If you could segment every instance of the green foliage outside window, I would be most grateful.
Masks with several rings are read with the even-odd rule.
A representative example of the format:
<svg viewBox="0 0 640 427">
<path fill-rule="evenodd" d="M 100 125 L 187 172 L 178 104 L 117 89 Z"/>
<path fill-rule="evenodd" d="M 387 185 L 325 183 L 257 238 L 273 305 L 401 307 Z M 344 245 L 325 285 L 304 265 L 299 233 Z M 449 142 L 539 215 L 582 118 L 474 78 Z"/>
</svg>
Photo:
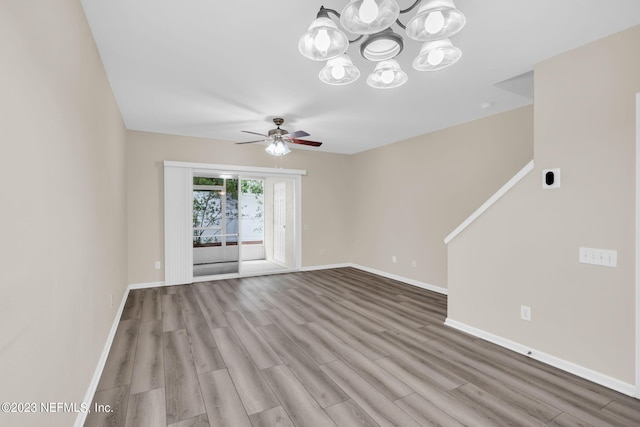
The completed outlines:
<svg viewBox="0 0 640 427">
<path fill-rule="evenodd" d="M 224 186 L 225 190 L 223 195 L 220 190 L 209 189 L 205 190 L 194 190 L 193 205 L 193 246 L 204 246 L 208 244 L 220 242 L 220 236 L 204 235 L 213 230 L 206 230 L 211 227 L 222 227 L 221 233 L 226 235 L 226 223 L 238 217 L 237 203 L 238 199 L 238 179 L 213 178 L 207 177 L 193 177 L 193 184 L 203 186 Z M 263 180 L 241 180 L 241 189 L 243 194 L 251 194 L 258 196 L 263 194 Z M 222 212 L 221 197 L 226 197 L 226 217 L 223 225 L 222 221 Z M 263 218 L 263 209 L 259 206 L 256 213 L 255 218 Z M 262 231 L 262 226 L 258 229 L 253 231 Z M 262 201 L 258 199 L 259 204 L 262 205 Z"/>
</svg>

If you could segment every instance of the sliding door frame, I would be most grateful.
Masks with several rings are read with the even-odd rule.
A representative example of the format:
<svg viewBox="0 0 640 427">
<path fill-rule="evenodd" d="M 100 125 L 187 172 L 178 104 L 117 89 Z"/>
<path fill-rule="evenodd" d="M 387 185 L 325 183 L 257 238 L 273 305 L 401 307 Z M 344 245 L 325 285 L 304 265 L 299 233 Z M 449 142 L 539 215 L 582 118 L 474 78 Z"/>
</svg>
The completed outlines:
<svg viewBox="0 0 640 427">
<path fill-rule="evenodd" d="M 636 94 L 636 157 L 635 161 L 636 173 L 636 204 L 635 209 L 636 231 L 635 254 L 635 346 L 635 397 L 640 399 L 640 92 Z"/>
<path fill-rule="evenodd" d="M 272 177 L 294 179 L 294 234 L 295 267 L 276 271 L 278 273 L 301 270 L 302 261 L 302 226 L 301 177 L 307 174 L 306 170 L 265 168 L 234 165 L 164 161 L 165 191 L 164 215 L 165 219 L 164 229 L 165 237 L 165 284 L 174 285 L 191 283 L 195 281 L 212 280 L 212 276 L 193 277 L 193 264 L 185 265 L 186 261 L 193 258 L 191 222 L 187 223 L 189 227 L 188 239 L 184 238 L 187 225 L 185 218 L 192 218 L 192 200 L 193 176 L 200 173 L 209 174 L 247 176 L 258 178 L 265 178 Z M 216 279 L 239 277 L 244 276 L 241 272 L 225 275 L 216 275 Z M 192 177 L 188 181 L 187 176 Z"/>
</svg>

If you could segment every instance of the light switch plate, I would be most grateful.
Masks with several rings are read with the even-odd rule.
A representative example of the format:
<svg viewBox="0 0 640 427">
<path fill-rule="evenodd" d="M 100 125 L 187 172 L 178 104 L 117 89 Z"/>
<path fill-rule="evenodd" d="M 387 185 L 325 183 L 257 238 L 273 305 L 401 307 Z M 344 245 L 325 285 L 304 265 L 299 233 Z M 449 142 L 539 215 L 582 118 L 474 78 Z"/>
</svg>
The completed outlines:
<svg viewBox="0 0 640 427">
<path fill-rule="evenodd" d="M 579 247 L 579 263 L 589 264 L 612 267 L 617 267 L 617 251 L 604 249 L 593 248 Z"/>
</svg>

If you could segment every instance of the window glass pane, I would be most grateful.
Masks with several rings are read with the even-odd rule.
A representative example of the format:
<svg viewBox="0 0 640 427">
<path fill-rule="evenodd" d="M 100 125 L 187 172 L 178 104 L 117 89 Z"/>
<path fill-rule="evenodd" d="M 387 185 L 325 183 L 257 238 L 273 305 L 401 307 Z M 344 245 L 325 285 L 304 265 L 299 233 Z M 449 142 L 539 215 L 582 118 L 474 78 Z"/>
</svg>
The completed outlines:
<svg viewBox="0 0 640 427">
<path fill-rule="evenodd" d="M 194 229 L 193 234 L 193 246 L 196 247 L 219 246 L 221 243 L 221 229 Z"/>
<path fill-rule="evenodd" d="M 195 190 L 193 193 L 193 227 L 196 228 L 217 227 L 221 227 L 221 202 L 219 192 L 210 190 Z"/>
<path fill-rule="evenodd" d="M 227 221 L 227 243 L 230 243 L 237 244 L 238 240 L 238 223 L 237 218 L 228 218 Z"/>
<path fill-rule="evenodd" d="M 226 229 L 226 244 L 237 245 L 238 239 L 238 179 L 226 179 L 226 219 L 225 223 Z"/>
<path fill-rule="evenodd" d="M 228 196 L 228 199 L 232 199 L 237 200 L 238 184 L 238 180 L 236 179 L 227 179 L 226 182 L 226 192 Z"/>
<path fill-rule="evenodd" d="M 222 178 L 200 177 L 194 177 L 193 180 L 193 184 L 196 185 L 213 185 L 220 186 L 224 184 L 224 179 Z"/>
<path fill-rule="evenodd" d="M 264 220 L 263 216 L 264 212 L 264 184 L 263 180 L 242 180 L 242 232 L 241 241 L 248 243 L 260 243 L 263 241 L 264 227 Z"/>
</svg>

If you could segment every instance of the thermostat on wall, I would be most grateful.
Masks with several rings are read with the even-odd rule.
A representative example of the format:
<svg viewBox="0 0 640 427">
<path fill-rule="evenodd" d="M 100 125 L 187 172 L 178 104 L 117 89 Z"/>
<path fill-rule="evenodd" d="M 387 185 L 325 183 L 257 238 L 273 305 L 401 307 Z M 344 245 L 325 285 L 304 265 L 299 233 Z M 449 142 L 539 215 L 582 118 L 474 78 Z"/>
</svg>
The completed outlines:
<svg viewBox="0 0 640 427">
<path fill-rule="evenodd" d="M 544 189 L 559 188 L 561 183 L 560 178 L 560 168 L 555 168 L 553 169 L 544 169 L 542 172 L 542 185 Z"/>
</svg>

